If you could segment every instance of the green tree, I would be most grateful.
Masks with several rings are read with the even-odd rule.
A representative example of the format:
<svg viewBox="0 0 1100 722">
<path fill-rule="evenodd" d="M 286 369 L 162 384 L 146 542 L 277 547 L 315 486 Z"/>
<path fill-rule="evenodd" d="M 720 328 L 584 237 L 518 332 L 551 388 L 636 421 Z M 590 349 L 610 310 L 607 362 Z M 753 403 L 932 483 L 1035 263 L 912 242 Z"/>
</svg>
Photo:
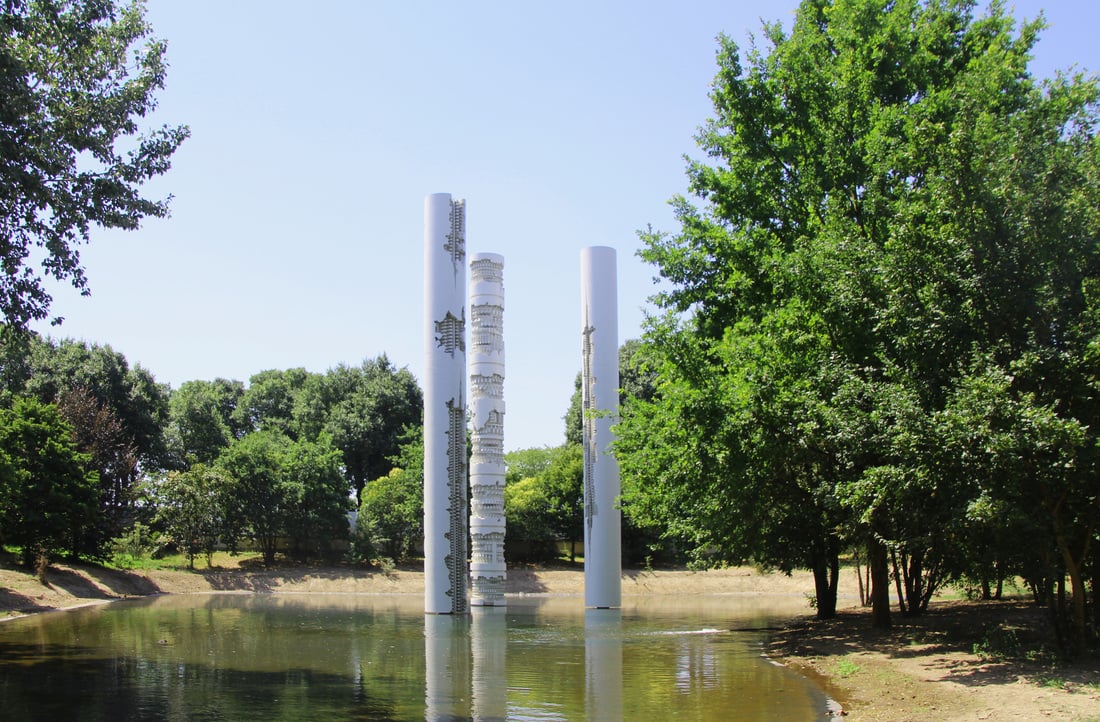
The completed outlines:
<svg viewBox="0 0 1100 722">
<path fill-rule="evenodd" d="M 327 432 L 341 451 L 346 477 L 360 499 L 364 487 L 369 480 L 384 476 L 390 471 L 393 457 L 399 453 L 402 436 L 407 426 L 420 424 L 423 403 L 420 389 L 409 369 L 396 369 L 384 354 L 354 367 L 341 365 L 306 382 L 299 404 L 299 433 L 308 438 Z"/>
<path fill-rule="evenodd" d="M 140 194 L 144 182 L 169 170 L 171 156 L 188 134 L 187 127 L 164 127 L 143 133 L 139 122 L 156 107 L 155 93 L 163 87 L 166 71 L 164 42 L 151 37 L 140 1 L 121 6 L 111 0 L 30 0 L 5 3 L 0 12 L 0 156 L 3 160 L 0 184 L 0 236 L 0 309 L 8 325 L 21 330 L 29 321 L 48 317 L 51 300 L 44 277 L 69 282 L 80 291 L 89 292 L 77 246 L 89 239 L 91 227 L 135 229 L 146 216 L 162 217 L 168 214 L 167 200 L 152 200 Z M 27 262 L 41 256 L 41 271 Z"/>
<path fill-rule="evenodd" d="M 307 440 L 290 441 L 283 452 L 280 471 L 281 485 L 286 507 L 285 530 L 296 556 L 303 556 L 311 552 L 319 552 L 325 559 L 332 559 L 335 545 L 347 541 L 349 531 L 348 512 L 354 510 L 354 503 L 349 499 L 348 488 L 341 469 L 341 455 L 326 435 L 315 441 Z"/>
<path fill-rule="evenodd" d="M 547 446 L 510 451 L 505 454 L 506 474 L 506 484 L 512 484 L 526 478 L 537 476 L 548 468 L 554 458 L 554 448 Z"/>
<path fill-rule="evenodd" d="M 513 561 L 543 562 L 552 560 L 558 556 L 555 534 L 551 525 L 550 502 L 545 488 L 536 477 L 524 477 L 506 485 L 504 492 L 504 501 L 506 516 L 507 539 L 510 546 L 508 557 Z"/>
<path fill-rule="evenodd" d="M 415 542 L 423 536 L 423 502 L 422 477 L 415 470 L 393 468 L 386 476 L 370 481 L 365 488 L 356 522 L 359 535 L 370 542 L 370 547 L 382 556 L 398 561 L 408 558 L 413 550 Z"/>
<path fill-rule="evenodd" d="M 121 535 L 136 520 L 140 491 L 140 475 L 136 445 L 112 410 L 97 400 L 85 388 L 77 387 L 64 392 L 57 404 L 61 417 L 73 427 L 73 437 L 79 450 L 89 455 L 89 466 L 97 472 L 99 478 L 97 512 L 94 522 L 87 527 L 81 535 L 78 551 L 93 556 L 102 555 L 108 541 Z"/>
<path fill-rule="evenodd" d="M 558 447 L 523 450 L 507 454 L 508 473 L 505 490 L 505 512 L 509 538 L 526 542 L 531 561 L 543 561 L 557 557 L 557 541 L 571 542 L 571 559 L 576 559 L 575 542 L 583 540 L 583 451 L 581 445 L 568 443 Z"/>
<path fill-rule="evenodd" d="M 274 563 L 281 539 L 288 538 L 291 553 L 301 557 L 315 550 L 327 557 L 331 555 L 334 542 L 346 541 L 348 533 L 348 512 L 354 508 L 340 470 L 339 453 L 328 438 L 292 441 L 289 437 L 272 431 L 257 431 L 233 442 L 218 456 L 216 467 L 232 478 L 229 509 L 224 534 L 229 543 L 243 535 L 254 541 L 262 552 L 265 566 Z"/>
<path fill-rule="evenodd" d="M 93 468 L 100 473 L 99 511 L 94 524 L 88 526 L 72 551 L 85 555 L 101 556 L 108 540 L 121 534 L 138 517 L 137 500 L 139 483 L 146 472 L 164 467 L 167 457 L 163 429 L 167 415 L 168 390 L 142 367 L 130 365 L 124 356 L 110 347 L 69 340 L 54 341 L 29 333 L 5 335 L 0 341 L 12 358 L 19 357 L 9 376 L 9 393 L 32 395 L 45 403 L 56 404 L 65 420 L 72 426 L 78 448 L 91 455 Z"/>
<path fill-rule="evenodd" d="M 238 381 L 219 378 L 212 381 L 197 380 L 185 382 L 170 395 L 169 404 L 168 442 L 176 458 L 175 465 L 182 467 L 192 463 L 212 463 L 234 440 L 242 437 L 246 429 L 238 409 L 244 394 L 243 384 Z"/>
<path fill-rule="evenodd" d="M 582 541 L 584 537 L 584 463 L 583 448 L 579 445 L 567 444 L 556 448 L 548 468 L 536 477 L 548 502 L 548 523 L 553 539 L 570 542 L 570 559 L 575 562 L 577 541 Z"/>
<path fill-rule="evenodd" d="M 357 544 L 375 553 L 398 561 L 407 558 L 423 535 L 423 431 L 420 425 L 407 428 L 403 436 L 400 451 L 392 460 L 394 466 L 387 475 L 370 481 L 364 489 L 356 521 Z"/>
<path fill-rule="evenodd" d="M 304 388 L 317 376 L 299 368 L 283 370 L 266 370 L 252 376 L 237 409 L 237 414 L 244 417 L 244 423 L 249 430 L 267 430 L 276 431 L 295 439 L 301 436 L 299 418 L 302 412 Z"/>
<path fill-rule="evenodd" d="M 189 567 L 193 568 L 196 554 L 205 554 L 208 567 L 218 543 L 229 536 L 228 511 L 232 505 L 234 482 L 225 472 L 215 467 L 198 463 L 183 471 L 170 471 L 154 485 L 153 498 L 157 508 L 156 521 L 164 528 L 171 540 L 188 557 Z"/>
<path fill-rule="evenodd" d="M 72 391 L 79 389 L 112 414 L 122 426 L 122 433 L 130 437 L 139 463 L 146 469 L 163 468 L 166 460 L 164 429 L 168 419 L 168 387 L 156 382 L 153 374 L 139 365 L 131 366 L 124 355 L 108 345 L 100 345 L 67 339 L 56 341 L 31 334 L 27 339 L 26 355 L 22 373 L 12 384 L 22 393 L 34 395 L 45 403 L 57 403 Z M 90 433 L 79 429 L 77 433 Z"/>
<path fill-rule="evenodd" d="M 232 504 L 227 514 L 227 541 L 233 545 L 241 534 L 251 539 L 260 549 L 266 567 L 274 563 L 280 538 L 285 532 L 289 509 L 282 482 L 282 456 L 288 441 L 286 437 L 270 432 L 253 432 L 233 442 L 217 457 L 216 466 L 233 480 Z"/>
<path fill-rule="evenodd" d="M 621 459 L 637 490 L 648 473 L 664 496 L 644 495 L 636 505 L 698 545 L 718 546 L 730 558 L 771 553 L 779 564 L 800 565 L 823 554 L 828 570 L 842 544 L 867 544 L 872 573 L 875 624 L 889 625 L 889 566 L 894 559 L 905 610 L 916 614 L 966 550 L 958 548 L 960 525 L 974 525 L 980 516 L 965 516 L 992 470 L 959 463 L 963 447 L 945 412 L 965 380 L 999 369 L 1013 378 L 1004 399 L 1053 412 L 1069 428 L 1094 418 L 1095 364 L 1088 354 L 1097 330 L 1091 290 L 1097 271 L 1096 239 L 1100 233 L 1096 83 L 1077 75 L 1038 84 L 1026 70 L 1042 22 L 1017 25 L 997 2 L 979 19 L 972 1 L 805 0 L 789 34 L 778 24 L 764 26 L 768 49 L 750 48 L 744 60 L 732 40 L 721 38 L 712 97 L 716 114 L 697 137 L 710 161 L 689 163 L 690 189 L 703 205 L 675 198 L 679 234 L 645 233 L 642 257 L 656 266 L 670 289 L 656 298 L 668 315 L 651 320 L 645 341 L 660 373 L 656 399 L 625 416 Z M 1082 522 L 1093 506 L 1078 481 L 1094 472 L 1093 461 L 1051 422 L 1019 453 L 1040 456 L 1045 445 L 1081 450 L 1047 510 L 1047 543 L 1059 546 L 1055 507 L 1074 518 L 1071 556 L 1079 561 L 1096 529 Z M 1044 473 L 1016 475 L 1020 488 L 1044 488 Z"/>
<path fill-rule="evenodd" d="M 42 403 L 31 397 L 17 397 L 10 409 L 0 409 L 0 473 L 5 475 L 0 484 L 5 496 L 0 503 L 0 532 L 4 543 L 22 546 L 24 562 L 48 563 L 49 556 L 71 551 L 77 538 L 85 527 L 93 522 L 96 509 L 98 480 L 94 471 L 88 471 L 89 457 L 78 451 L 72 437 L 72 429 L 63 419 L 55 406 Z"/>
</svg>

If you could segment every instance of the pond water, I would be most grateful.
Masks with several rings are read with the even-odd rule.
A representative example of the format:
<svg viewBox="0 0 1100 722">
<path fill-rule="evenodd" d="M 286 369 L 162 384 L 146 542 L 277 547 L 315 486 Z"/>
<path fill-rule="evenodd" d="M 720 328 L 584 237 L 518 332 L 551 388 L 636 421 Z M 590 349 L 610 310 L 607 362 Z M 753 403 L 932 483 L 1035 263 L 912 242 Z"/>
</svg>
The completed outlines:
<svg viewBox="0 0 1100 722">
<path fill-rule="evenodd" d="M 828 701 L 810 681 L 761 657 L 762 630 L 780 618 L 805 611 L 805 601 L 767 597 L 713 596 L 644 599 L 618 610 L 584 610 L 578 598 L 515 598 L 507 608 L 475 609 L 467 616 L 424 615 L 420 596 L 218 594 L 165 596 L 34 616 L 0 624 L 0 718 L 15 720 L 626 720 L 643 719 L 800 721 L 822 719 Z"/>
</svg>

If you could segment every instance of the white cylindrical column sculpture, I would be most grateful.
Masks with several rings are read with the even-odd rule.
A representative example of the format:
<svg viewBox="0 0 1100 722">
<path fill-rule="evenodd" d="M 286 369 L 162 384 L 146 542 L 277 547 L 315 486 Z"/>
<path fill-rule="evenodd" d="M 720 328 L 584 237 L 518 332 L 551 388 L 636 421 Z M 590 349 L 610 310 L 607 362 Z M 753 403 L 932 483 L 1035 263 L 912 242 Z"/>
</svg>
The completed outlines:
<svg viewBox="0 0 1100 722">
<path fill-rule="evenodd" d="M 618 504 L 620 493 L 619 467 L 610 449 L 613 439 L 611 427 L 617 420 L 619 395 L 617 309 L 617 278 L 615 249 L 608 247 L 588 247 L 581 251 L 582 326 L 582 390 L 584 469 L 584 538 L 585 606 L 596 608 L 611 608 L 621 606 L 621 516 Z"/>
<path fill-rule="evenodd" d="M 470 305 L 469 387 L 472 434 L 472 452 L 470 464 L 471 605 L 476 606 L 503 606 L 506 571 L 504 552 L 505 527 L 504 504 L 505 471 L 503 433 L 505 406 L 503 395 L 505 364 L 503 325 L 504 303 L 503 272 L 504 259 L 500 254 L 480 253 L 473 256 L 470 265 Z"/>
<path fill-rule="evenodd" d="M 463 613 L 467 611 L 467 564 L 465 346 L 466 255 L 465 250 L 465 201 L 452 199 L 449 194 L 432 194 L 425 199 L 425 290 L 424 479 L 424 571 L 426 613 Z"/>
</svg>

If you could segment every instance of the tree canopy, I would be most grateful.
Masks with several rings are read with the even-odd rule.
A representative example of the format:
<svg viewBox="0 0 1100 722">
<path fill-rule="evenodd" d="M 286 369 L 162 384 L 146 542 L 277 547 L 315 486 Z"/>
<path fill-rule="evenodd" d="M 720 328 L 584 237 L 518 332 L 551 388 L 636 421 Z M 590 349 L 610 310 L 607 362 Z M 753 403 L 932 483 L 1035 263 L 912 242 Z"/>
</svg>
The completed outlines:
<svg viewBox="0 0 1100 722">
<path fill-rule="evenodd" d="M 1074 574 L 1096 532 L 1095 508 L 1086 490 L 1094 473 L 1095 364 L 1100 186 L 1096 80 L 1076 74 L 1038 82 L 1026 67 L 1043 22 L 1018 23 L 996 2 L 981 16 L 968 0 L 805 0 L 789 33 L 779 23 L 764 26 L 765 46 L 742 50 L 723 36 L 711 96 L 715 113 L 696 138 L 707 159 L 688 163 L 689 187 L 696 200 L 673 198 L 680 229 L 676 234 L 644 233 L 642 255 L 668 283 L 656 300 L 666 312 L 649 320 L 645 341 L 659 372 L 655 399 L 628 407 L 620 430 L 627 508 L 660 520 L 701 554 L 813 568 L 818 574 L 818 612 L 830 612 L 838 552 L 846 545 L 866 546 L 875 578 L 875 620 L 888 624 L 888 569 L 894 565 L 905 612 L 919 612 L 935 585 L 974 566 L 973 550 L 957 543 L 991 505 L 1031 503 L 1044 510 L 1044 546 Z M 995 469 L 1010 457 L 1021 462 L 1006 476 Z M 975 404 L 978 387 L 992 394 L 987 405 Z"/>
<path fill-rule="evenodd" d="M 8 409 L 0 408 L 0 538 L 3 542 L 22 546 L 25 561 L 73 552 L 80 536 L 95 522 L 98 476 L 87 468 L 89 459 L 78 450 L 72 436 L 72 429 L 62 418 L 56 406 L 45 404 L 32 397 L 18 397 Z"/>
<path fill-rule="evenodd" d="M 88 241 L 92 227 L 136 229 L 144 217 L 162 217 L 168 214 L 168 199 L 150 199 L 141 194 L 144 182 L 169 170 L 171 157 L 189 133 L 185 125 L 144 130 L 140 122 L 156 108 L 156 92 L 163 88 L 166 75 L 165 42 L 152 37 L 141 1 L 122 5 L 111 0 L 27 0 L 4 3 L 0 10 L 0 263 L 0 312 L 10 328 L 23 329 L 30 321 L 48 318 L 52 299 L 45 278 L 67 281 L 86 294 L 89 289 L 77 246 Z"/>
</svg>

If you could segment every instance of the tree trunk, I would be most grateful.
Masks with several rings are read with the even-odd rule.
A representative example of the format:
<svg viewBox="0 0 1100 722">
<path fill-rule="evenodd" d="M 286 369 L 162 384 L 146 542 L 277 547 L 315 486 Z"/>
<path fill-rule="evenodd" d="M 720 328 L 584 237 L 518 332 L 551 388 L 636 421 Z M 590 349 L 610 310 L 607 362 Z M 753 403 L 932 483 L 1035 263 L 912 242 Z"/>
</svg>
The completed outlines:
<svg viewBox="0 0 1100 722">
<path fill-rule="evenodd" d="M 867 607 L 871 606 L 872 603 L 871 598 L 871 573 L 870 564 L 868 563 L 864 569 L 864 577 L 863 584 L 866 596 L 862 601 L 862 606 Z"/>
<path fill-rule="evenodd" d="M 1073 637 L 1070 641 L 1070 654 L 1075 657 L 1083 651 L 1086 634 L 1086 625 L 1085 586 L 1080 566 L 1065 544 L 1060 544 L 1063 558 L 1070 579 L 1071 591 Z M 1061 589 L 1061 599 L 1064 600 L 1064 580 Z"/>
<path fill-rule="evenodd" d="M 827 552 L 814 554 L 813 567 L 817 610 L 816 615 L 818 619 L 830 619 L 836 616 L 837 595 L 839 572 L 839 555 L 834 544 L 829 544 Z"/>
<path fill-rule="evenodd" d="M 904 565 L 899 568 L 896 553 L 892 548 L 889 552 L 889 556 L 893 571 L 894 581 L 899 606 L 899 610 L 902 615 L 906 615 L 908 611 L 905 596 L 903 589 L 903 578 L 905 571 Z M 906 585 L 908 580 L 905 580 Z"/>
<path fill-rule="evenodd" d="M 863 576 L 860 561 L 860 556 L 857 550 L 853 555 L 853 560 L 857 579 L 859 599 L 861 606 L 868 606 L 868 596 L 865 589 L 863 581 Z"/>
<path fill-rule="evenodd" d="M 1100 625 L 1100 593 L 1100 564 L 1092 564 L 1093 572 L 1091 582 L 1092 597 L 1090 606 L 1091 614 L 1090 626 L 1093 634 L 1091 642 L 1095 643 L 1098 641 L 1097 636 Z"/>
<path fill-rule="evenodd" d="M 39 582 L 44 586 L 49 586 L 48 581 L 47 574 L 49 567 L 49 556 L 44 546 L 38 544 L 35 560 L 36 575 Z"/>
<path fill-rule="evenodd" d="M 924 562 L 924 550 L 915 550 L 908 556 L 907 597 L 909 614 L 914 616 L 920 614 L 924 609 L 926 585 L 926 572 Z"/>
<path fill-rule="evenodd" d="M 868 541 L 868 560 L 871 578 L 871 590 L 872 626 L 879 629 L 887 629 L 891 627 L 890 606 L 889 571 L 889 562 L 886 546 L 874 539 Z"/>
</svg>

